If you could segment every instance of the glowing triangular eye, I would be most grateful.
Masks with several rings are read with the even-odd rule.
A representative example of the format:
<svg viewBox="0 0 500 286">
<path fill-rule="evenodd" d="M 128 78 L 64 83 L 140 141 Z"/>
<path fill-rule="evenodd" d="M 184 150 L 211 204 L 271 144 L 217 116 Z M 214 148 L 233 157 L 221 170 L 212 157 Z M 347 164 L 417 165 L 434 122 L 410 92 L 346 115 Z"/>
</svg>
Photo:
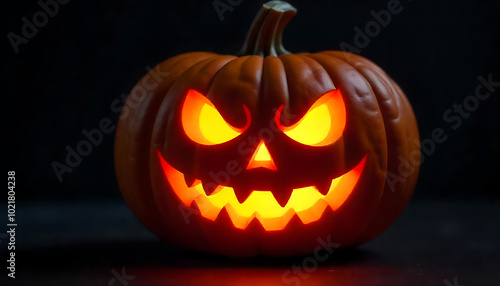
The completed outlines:
<svg viewBox="0 0 500 286">
<path fill-rule="evenodd" d="M 182 109 L 182 125 L 185 133 L 190 139 L 199 144 L 206 145 L 214 145 L 223 143 L 232 140 L 243 132 L 249 126 L 249 112 L 245 105 L 244 107 L 247 118 L 247 125 L 243 128 L 239 129 L 229 125 L 218 111 L 210 100 L 195 90 L 189 90 L 186 96 Z"/>
<path fill-rule="evenodd" d="M 302 144 L 313 146 L 325 146 L 334 143 L 342 134 L 344 130 L 346 122 L 346 111 L 344 102 L 341 94 L 339 90 L 334 90 L 325 94 L 316 101 L 298 122 L 290 126 L 283 126 L 280 121 L 280 117 L 283 106 L 277 111 L 275 119 L 277 125 L 288 137 Z"/>
</svg>

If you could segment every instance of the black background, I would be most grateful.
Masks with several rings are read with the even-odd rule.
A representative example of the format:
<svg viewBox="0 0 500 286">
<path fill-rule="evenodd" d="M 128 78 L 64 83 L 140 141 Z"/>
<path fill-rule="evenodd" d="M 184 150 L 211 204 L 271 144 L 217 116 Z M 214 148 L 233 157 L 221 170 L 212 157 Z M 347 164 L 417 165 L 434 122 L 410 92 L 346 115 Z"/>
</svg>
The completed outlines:
<svg viewBox="0 0 500 286">
<path fill-rule="evenodd" d="M 282 272 L 302 262 L 302 258 L 278 260 L 261 259 L 234 262 L 223 258 L 182 252 L 160 241 L 139 224 L 121 199 L 114 173 L 113 158 L 114 133 L 105 135 L 102 143 L 59 183 L 51 165 L 55 160 L 64 164 L 67 146 L 74 148 L 84 137 L 82 130 L 96 129 L 103 118 L 110 118 L 116 125 L 119 114 L 111 109 L 112 102 L 127 94 L 149 67 L 180 53 L 198 50 L 232 54 L 239 49 L 253 18 L 263 1 L 244 0 L 220 20 L 212 1 L 164 1 L 154 0 L 72 1 L 59 7 L 59 12 L 15 53 L 6 35 L 11 32 L 21 35 L 23 17 L 30 19 L 41 9 L 36 1 L 17 0 L 1 2 L 3 34 L 1 66 L 3 131 L 2 146 L 4 171 L 16 170 L 18 216 L 19 274 L 27 285 L 72 285 L 76 281 L 92 285 L 107 285 L 113 277 L 109 269 L 122 270 L 139 278 L 129 285 L 151 285 L 147 279 L 155 279 L 161 285 L 168 285 L 165 279 L 178 283 L 184 279 L 210 285 L 263 284 L 280 285 Z M 498 181 L 500 154 L 500 90 L 496 91 L 455 130 L 443 118 L 444 112 L 474 93 L 480 76 L 500 81 L 500 1 L 412 1 L 402 3 L 403 10 L 361 51 L 361 55 L 373 60 L 395 79 L 406 93 L 415 111 L 422 139 L 430 138 L 434 128 L 442 128 L 449 139 L 438 145 L 430 156 L 425 155 L 417 188 L 408 208 L 388 231 L 355 252 L 340 253 L 322 265 L 308 281 L 313 284 L 342 285 L 449 285 L 458 276 L 458 285 L 495 285 L 498 281 L 500 231 L 498 225 L 500 192 Z M 363 29 L 373 18 L 370 12 L 385 9 L 388 1 L 289 1 L 300 10 L 284 32 L 284 44 L 291 52 L 337 50 L 342 42 L 354 45 L 355 27 Z"/>
<path fill-rule="evenodd" d="M 5 121 L 4 138 L 7 168 L 17 171 L 18 183 L 22 191 L 17 195 L 24 200 L 83 200 L 115 199 L 120 197 L 114 173 L 113 160 L 114 134 L 105 135 L 103 142 L 70 173 L 64 173 L 62 184 L 58 181 L 51 165 L 54 160 L 65 164 L 66 146 L 74 148 L 84 137 L 82 130 L 97 128 L 101 119 L 110 118 L 116 125 L 119 115 L 111 109 L 111 103 L 123 94 L 127 94 L 149 67 L 177 54 L 190 51 L 212 51 L 231 54 L 238 50 L 253 18 L 263 1 L 243 1 L 232 10 L 225 12 L 221 21 L 211 1 L 75 1 L 59 6 L 59 11 L 28 43 L 19 45 L 19 53 L 15 54 L 6 35 L 3 41 L 2 73 Z M 425 156 L 415 198 L 499 198 L 497 175 L 500 158 L 500 120 L 498 91 L 480 104 L 456 131 L 442 118 L 445 111 L 474 93 L 479 77 L 493 73 L 493 79 L 500 80 L 498 71 L 500 44 L 500 3 L 493 1 L 436 1 L 423 3 L 402 2 L 403 12 L 392 16 L 391 22 L 359 53 L 378 64 L 399 83 L 412 103 L 419 124 L 421 139 L 430 138 L 433 128 L 443 128 L 449 138 L 429 156 Z M 352 1 L 290 1 L 300 11 L 285 30 L 284 41 L 287 50 L 296 51 L 338 50 L 342 41 L 354 46 L 355 27 L 363 28 L 373 17 L 369 12 L 386 9 L 387 0 L 362 4 Z M 4 1 L 2 10 L 6 31 L 21 35 L 23 17 L 30 19 L 41 9 L 34 1 Z"/>
</svg>

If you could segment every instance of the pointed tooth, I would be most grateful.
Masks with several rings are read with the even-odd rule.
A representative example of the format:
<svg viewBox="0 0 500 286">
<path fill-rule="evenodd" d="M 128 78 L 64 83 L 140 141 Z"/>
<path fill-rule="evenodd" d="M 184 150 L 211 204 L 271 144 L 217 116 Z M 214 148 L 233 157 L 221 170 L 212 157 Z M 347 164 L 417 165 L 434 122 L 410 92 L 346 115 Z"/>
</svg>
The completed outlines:
<svg viewBox="0 0 500 286">
<path fill-rule="evenodd" d="M 262 224 L 259 220 L 254 213 L 251 220 L 245 229 L 252 233 L 263 233 L 266 231 Z"/>
<path fill-rule="evenodd" d="M 289 189 L 291 190 L 280 190 L 273 192 L 273 195 L 276 200 L 280 205 L 280 206 L 285 207 L 289 200 L 292 192 L 293 192 L 293 189 Z"/>
<path fill-rule="evenodd" d="M 315 186 L 317 189 L 321 194 L 326 196 L 326 195 L 329 191 L 330 187 L 332 183 L 332 180 L 325 180 L 319 183 Z"/>
<path fill-rule="evenodd" d="M 302 221 L 295 212 L 292 217 L 290 219 L 285 227 L 286 230 L 292 230 L 292 232 L 296 232 L 300 233 L 304 229 L 304 225 Z M 299 235 L 298 237 L 300 237 Z M 300 240 L 299 238 L 298 240 Z"/>
<path fill-rule="evenodd" d="M 186 184 L 188 188 L 192 187 L 195 181 L 195 176 L 190 174 L 184 174 L 184 179 Z"/>
<path fill-rule="evenodd" d="M 224 206 L 219 213 L 215 221 L 220 227 L 231 225 L 233 225 L 233 224 L 227 209 Z"/>
<path fill-rule="evenodd" d="M 212 182 L 208 181 L 210 182 L 204 181 L 202 180 L 201 182 L 204 190 L 207 196 L 211 195 L 218 187 L 218 185 L 216 183 Z"/>
<path fill-rule="evenodd" d="M 245 202 L 253 191 L 251 188 L 247 188 L 243 187 L 245 188 L 237 188 L 234 190 L 235 194 L 236 197 L 239 203 L 242 204 Z"/>
<path fill-rule="evenodd" d="M 190 208 L 192 212 L 196 214 L 200 214 L 200 210 L 198 204 L 194 199 L 189 206 L 188 208 Z"/>
</svg>

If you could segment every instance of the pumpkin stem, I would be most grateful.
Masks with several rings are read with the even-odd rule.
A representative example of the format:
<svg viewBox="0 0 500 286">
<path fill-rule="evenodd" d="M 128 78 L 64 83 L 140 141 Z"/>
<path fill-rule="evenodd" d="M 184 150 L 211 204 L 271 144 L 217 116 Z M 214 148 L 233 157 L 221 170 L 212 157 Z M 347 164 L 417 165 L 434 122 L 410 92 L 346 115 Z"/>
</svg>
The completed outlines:
<svg viewBox="0 0 500 286">
<path fill-rule="evenodd" d="M 271 1 L 266 3 L 265 3 L 260 11 L 257 15 L 252 24 L 242 48 L 237 54 L 238 56 L 249 55 L 258 55 L 264 57 L 269 55 L 276 56 L 290 53 L 283 47 L 282 40 L 283 31 L 286 26 L 298 11 L 292 5 L 284 1 Z"/>
</svg>

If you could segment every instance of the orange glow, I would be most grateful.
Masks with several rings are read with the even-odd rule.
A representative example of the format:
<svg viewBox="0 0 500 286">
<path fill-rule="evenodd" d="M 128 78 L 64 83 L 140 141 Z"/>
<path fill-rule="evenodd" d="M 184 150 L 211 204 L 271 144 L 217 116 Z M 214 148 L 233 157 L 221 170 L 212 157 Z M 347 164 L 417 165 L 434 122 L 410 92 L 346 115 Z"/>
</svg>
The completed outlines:
<svg viewBox="0 0 500 286">
<path fill-rule="evenodd" d="M 283 105 L 277 111 L 275 119 L 277 125 L 288 137 L 302 144 L 313 146 L 325 146 L 334 143 L 342 134 L 344 130 L 346 122 L 346 111 L 344 102 L 340 91 L 336 89 L 325 94 L 316 101 L 302 118 L 296 123 L 290 126 L 283 126 L 280 121 L 280 117 Z"/>
<path fill-rule="evenodd" d="M 234 127 L 228 124 L 210 100 L 195 90 L 189 90 L 186 96 L 182 109 L 182 124 L 184 131 L 189 138 L 195 142 L 204 145 L 214 145 L 223 143 L 233 139 L 245 131 L 249 124 L 250 113 L 245 105 L 244 107 L 247 119 L 247 126 L 240 129 Z"/>
<path fill-rule="evenodd" d="M 277 168 L 264 142 L 265 141 L 261 141 L 257 147 L 256 150 L 252 156 L 247 167 L 247 169 L 251 169 L 260 167 L 267 168 L 273 170 L 277 170 Z"/>
<path fill-rule="evenodd" d="M 233 224 L 237 229 L 245 229 L 254 218 L 260 222 L 266 231 L 274 231 L 284 229 L 292 217 L 296 214 L 305 225 L 319 219 L 328 205 L 333 210 L 338 209 L 347 199 L 353 190 L 363 170 L 366 160 L 366 155 L 357 166 L 345 174 L 332 180 L 328 193 L 323 195 L 313 186 L 294 189 L 286 205 L 282 207 L 276 200 L 271 191 L 261 190 L 254 190 L 244 202 L 240 203 L 237 199 L 233 188 L 226 186 L 220 186 L 212 194 L 207 196 L 203 188 L 200 180 L 196 180 L 191 188 L 186 185 L 183 174 L 168 164 L 158 151 L 158 155 L 167 179 L 177 196 L 186 206 L 190 206 L 194 200 L 200 211 L 201 216 L 214 221 L 222 209 L 225 207 Z"/>
</svg>

